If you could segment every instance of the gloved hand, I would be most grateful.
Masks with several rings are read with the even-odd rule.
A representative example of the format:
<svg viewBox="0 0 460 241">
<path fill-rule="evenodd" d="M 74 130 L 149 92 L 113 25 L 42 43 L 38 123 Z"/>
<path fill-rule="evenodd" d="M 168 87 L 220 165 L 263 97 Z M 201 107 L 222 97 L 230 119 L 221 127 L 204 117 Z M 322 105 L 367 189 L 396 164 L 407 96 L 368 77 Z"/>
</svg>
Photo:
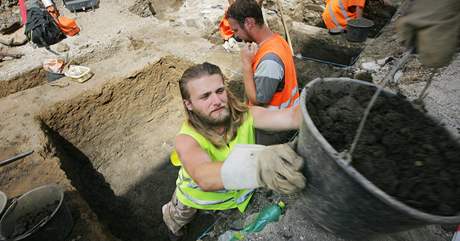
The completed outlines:
<svg viewBox="0 0 460 241">
<path fill-rule="evenodd" d="M 229 39 L 225 41 L 223 45 L 224 49 L 228 52 L 235 51 L 239 51 L 239 48 L 238 43 L 234 37 L 230 37 Z"/>
<path fill-rule="evenodd" d="M 444 66 L 448 64 L 455 52 L 458 43 L 458 39 L 460 28 L 460 0 L 440 0 L 436 1 L 430 0 L 415 0 L 408 14 L 400 19 L 397 27 L 400 36 L 407 47 L 415 47 L 419 54 L 420 60 L 425 66 L 436 68 Z"/>
<path fill-rule="evenodd" d="M 238 144 L 234 148 L 223 164 L 221 171 L 221 175 L 224 186 L 227 190 L 246 189 L 261 187 L 265 187 L 280 193 L 289 194 L 300 190 L 305 187 L 305 178 L 300 171 L 303 164 L 303 159 L 294 152 L 288 144 L 284 144 L 271 146 L 253 145 L 245 145 Z"/>
</svg>

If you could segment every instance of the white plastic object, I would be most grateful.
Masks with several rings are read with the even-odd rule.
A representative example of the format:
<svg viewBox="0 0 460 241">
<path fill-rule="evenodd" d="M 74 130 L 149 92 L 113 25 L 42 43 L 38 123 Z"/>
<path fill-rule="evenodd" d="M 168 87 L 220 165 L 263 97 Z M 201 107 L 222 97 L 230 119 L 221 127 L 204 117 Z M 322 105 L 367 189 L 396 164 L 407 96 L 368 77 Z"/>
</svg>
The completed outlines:
<svg viewBox="0 0 460 241">
<path fill-rule="evenodd" d="M 460 241 L 460 224 L 457 228 L 457 230 L 454 235 L 452 241 Z"/>
<path fill-rule="evenodd" d="M 42 0 L 42 4 L 43 3 L 45 7 L 48 7 L 53 5 L 53 2 L 50 0 Z"/>
<path fill-rule="evenodd" d="M 64 73 L 65 75 L 65 76 L 77 79 L 82 77 L 89 73 L 90 72 L 90 68 L 84 66 L 74 65 L 70 65 L 68 70 Z"/>
</svg>

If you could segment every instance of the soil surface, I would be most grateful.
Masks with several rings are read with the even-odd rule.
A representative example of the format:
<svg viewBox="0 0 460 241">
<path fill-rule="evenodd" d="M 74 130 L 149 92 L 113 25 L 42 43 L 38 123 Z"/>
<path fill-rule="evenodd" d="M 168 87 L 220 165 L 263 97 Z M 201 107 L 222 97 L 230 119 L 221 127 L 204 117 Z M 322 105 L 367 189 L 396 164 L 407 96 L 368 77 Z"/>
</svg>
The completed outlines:
<svg viewBox="0 0 460 241">
<path fill-rule="evenodd" d="M 407 100 L 399 96 L 381 95 L 377 100 L 370 114 L 357 147 L 353 155 L 352 165 L 372 182 L 387 193 L 410 206 L 432 214 L 444 216 L 451 216 L 458 215 L 460 211 L 460 163 L 458 159 L 460 155 L 460 146 L 445 129 L 433 120 L 414 108 Z M 363 87 L 352 93 L 333 94 L 325 88 L 318 96 L 313 96 L 307 104 L 308 109 L 316 126 L 334 148 L 339 152 L 349 148 L 364 110 L 375 90 L 367 87 Z"/>
</svg>

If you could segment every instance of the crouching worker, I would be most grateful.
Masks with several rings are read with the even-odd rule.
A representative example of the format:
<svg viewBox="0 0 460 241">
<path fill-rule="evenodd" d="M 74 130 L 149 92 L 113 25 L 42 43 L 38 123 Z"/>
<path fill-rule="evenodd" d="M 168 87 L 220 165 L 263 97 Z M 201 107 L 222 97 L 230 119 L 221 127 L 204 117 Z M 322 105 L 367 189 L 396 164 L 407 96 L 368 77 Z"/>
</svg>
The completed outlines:
<svg viewBox="0 0 460 241">
<path fill-rule="evenodd" d="M 353 19 L 357 19 L 362 17 L 366 1 L 364 0 L 326 0 L 326 7 L 322 15 L 323 20 L 325 24 L 328 29 L 330 34 L 338 34 L 343 32 L 346 30 L 348 22 Z"/>
<path fill-rule="evenodd" d="M 183 235 L 181 228 L 191 221 L 197 209 L 210 210 L 223 210 L 237 208 L 243 213 L 256 187 L 264 187 L 282 193 L 293 193 L 305 187 L 305 179 L 300 170 L 304 161 L 286 144 L 267 146 L 255 145 L 255 135 L 254 128 L 278 131 L 298 128 L 301 117 L 299 109 L 271 110 L 256 106 L 248 107 L 237 100 L 232 93 L 227 90 L 222 73 L 218 66 L 208 63 L 203 63 L 191 67 L 184 72 L 179 83 L 187 118 L 175 140 L 175 147 L 182 166 L 179 171 L 176 183 L 176 188 L 171 201 L 162 207 L 163 219 L 176 241 Z"/>
</svg>

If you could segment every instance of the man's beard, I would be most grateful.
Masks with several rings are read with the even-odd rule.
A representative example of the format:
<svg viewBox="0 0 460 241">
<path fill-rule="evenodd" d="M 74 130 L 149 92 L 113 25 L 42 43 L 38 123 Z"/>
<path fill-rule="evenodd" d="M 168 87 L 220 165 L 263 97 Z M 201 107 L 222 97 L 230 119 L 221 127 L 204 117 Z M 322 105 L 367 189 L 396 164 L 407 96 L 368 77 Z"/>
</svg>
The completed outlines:
<svg viewBox="0 0 460 241">
<path fill-rule="evenodd" d="M 228 107 L 224 107 L 224 109 L 220 111 L 222 112 L 216 117 L 211 116 L 212 112 L 209 114 L 205 114 L 199 111 L 195 111 L 194 113 L 200 120 L 203 124 L 210 127 L 214 127 L 224 125 L 229 123 L 230 119 L 230 114 L 229 109 Z"/>
</svg>

